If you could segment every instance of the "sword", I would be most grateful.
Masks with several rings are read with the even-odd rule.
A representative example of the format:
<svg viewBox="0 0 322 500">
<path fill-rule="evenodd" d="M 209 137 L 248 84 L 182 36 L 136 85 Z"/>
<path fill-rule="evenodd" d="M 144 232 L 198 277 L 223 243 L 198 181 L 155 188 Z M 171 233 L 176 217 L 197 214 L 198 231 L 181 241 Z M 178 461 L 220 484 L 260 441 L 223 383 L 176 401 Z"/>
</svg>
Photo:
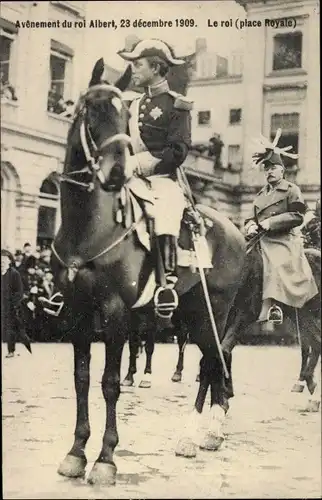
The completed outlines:
<svg viewBox="0 0 322 500">
<path fill-rule="evenodd" d="M 204 271 L 204 269 L 201 264 L 201 260 L 199 255 L 198 242 L 198 238 L 197 234 L 193 230 L 192 235 L 193 241 L 196 257 L 198 263 L 199 271 L 200 276 L 205 298 L 209 316 L 214 336 L 220 359 L 223 368 L 224 374 L 227 379 L 229 378 L 229 373 L 224 357 L 214 316 L 210 299 L 208 288 Z M 189 184 L 182 166 L 179 166 L 179 170 L 180 176 L 178 180 L 183 182 L 189 200 L 194 210 L 196 209 L 191 190 Z"/>
</svg>

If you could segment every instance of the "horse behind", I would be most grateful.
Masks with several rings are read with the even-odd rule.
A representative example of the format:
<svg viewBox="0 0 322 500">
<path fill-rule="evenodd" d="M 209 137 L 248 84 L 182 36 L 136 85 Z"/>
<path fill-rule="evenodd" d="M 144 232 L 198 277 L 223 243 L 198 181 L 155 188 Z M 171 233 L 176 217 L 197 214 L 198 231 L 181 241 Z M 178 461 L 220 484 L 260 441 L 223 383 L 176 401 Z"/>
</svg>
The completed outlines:
<svg viewBox="0 0 322 500">
<path fill-rule="evenodd" d="M 104 62 L 101 58 L 95 65 L 88 90 L 81 100 L 68 136 L 61 191 L 61 205 L 62 223 L 53 245 L 52 264 L 56 286 L 63 293 L 66 311 L 72 320 L 74 359 L 74 379 L 76 395 L 76 423 L 73 444 L 57 471 L 66 477 L 84 477 L 87 463 L 85 449 L 90 433 L 88 398 L 90 383 L 90 348 L 94 330 L 94 319 L 99 316 L 106 361 L 102 381 L 102 390 L 106 405 L 105 429 L 101 450 L 87 480 L 92 484 L 115 484 L 116 466 L 114 462 L 114 451 L 118 441 L 116 405 L 120 395 L 120 370 L 123 345 L 134 327 L 131 309 L 140 296 L 140 288 L 148 270 L 152 271 L 151 255 L 140 244 L 135 233 L 135 224 L 125 228 L 115 217 L 115 204 L 121 189 L 132 176 L 126 171 L 129 139 L 126 133 L 128 111 L 122 99 L 122 92 L 127 86 L 131 77 L 129 68 L 115 85 L 111 86 L 104 77 Z M 175 314 L 175 321 L 188 321 L 202 354 L 200 369 L 200 385 L 192 413 L 187 416 L 187 424 L 184 428 L 176 450 L 176 455 L 195 456 L 196 446 L 192 436 L 203 408 L 207 392 L 210 386 L 212 419 L 206 437 L 206 448 L 216 451 L 223 441 L 222 425 L 228 406 L 228 399 L 232 396 L 231 355 L 226 339 L 228 317 L 240 283 L 245 257 L 245 245 L 243 237 L 230 221 L 206 207 L 200 207 L 201 212 L 212 222 L 206 235 L 213 257 L 213 268 L 206 274 L 212 307 L 216 314 L 217 325 L 230 378 L 226 379 L 212 330 L 198 274 L 187 268 L 180 270 L 178 284 L 179 306 Z M 141 313 L 152 318 L 154 312 L 152 306 Z"/>
</svg>

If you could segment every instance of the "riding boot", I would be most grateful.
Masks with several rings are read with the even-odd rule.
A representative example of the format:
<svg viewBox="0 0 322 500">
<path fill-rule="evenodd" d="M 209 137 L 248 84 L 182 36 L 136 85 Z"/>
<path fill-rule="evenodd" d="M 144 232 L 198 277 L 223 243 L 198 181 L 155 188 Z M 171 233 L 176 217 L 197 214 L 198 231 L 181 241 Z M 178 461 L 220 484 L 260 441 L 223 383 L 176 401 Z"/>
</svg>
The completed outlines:
<svg viewBox="0 0 322 500">
<path fill-rule="evenodd" d="M 175 285 L 178 279 L 177 276 L 176 238 L 171 235 L 162 235 L 158 237 L 158 244 L 160 251 L 160 257 L 162 261 L 159 265 L 160 269 L 159 270 L 159 280 L 160 286 L 157 290 L 154 298 L 155 310 L 158 316 L 164 318 L 171 318 L 173 311 L 178 307 L 178 295 L 174 288 Z"/>
<path fill-rule="evenodd" d="M 177 280 L 177 238 L 172 235 L 163 235 L 159 237 L 161 253 L 164 265 L 164 269 L 166 274 L 167 282 L 171 283 L 175 283 Z"/>
</svg>

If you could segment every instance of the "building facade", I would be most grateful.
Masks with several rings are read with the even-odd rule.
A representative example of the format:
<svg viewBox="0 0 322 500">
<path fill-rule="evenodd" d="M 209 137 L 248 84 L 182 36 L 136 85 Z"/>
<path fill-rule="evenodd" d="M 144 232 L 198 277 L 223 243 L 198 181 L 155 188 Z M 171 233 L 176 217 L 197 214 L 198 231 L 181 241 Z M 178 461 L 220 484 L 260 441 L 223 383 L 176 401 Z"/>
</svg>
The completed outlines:
<svg viewBox="0 0 322 500">
<path fill-rule="evenodd" d="M 86 2 L 52 1 L 54 2 L 2 2 L 1 7 L 1 165 L 1 225 L 2 247 L 6 247 L 13 251 L 29 241 L 32 245 L 50 243 L 60 222 L 59 185 L 57 174 L 62 171 L 67 133 L 70 123 L 68 107 L 79 97 L 84 46 L 83 30 L 69 30 L 62 26 L 64 22 L 75 23 L 84 20 Z M 51 22 L 50 27 L 29 28 L 26 24 L 28 20 L 32 27 L 34 22 Z"/>
<path fill-rule="evenodd" d="M 253 167 L 251 144 L 253 138 L 260 134 L 273 139 L 278 128 L 282 127 L 283 135 L 279 144 L 292 146 L 299 155 L 299 160 L 286 160 L 287 178 L 299 184 L 309 207 L 313 207 L 320 194 L 320 117 L 319 113 L 320 93 L 319 60 L 319 2 L 315 0 L 236 0 L 244 7 L 248 22 L 261 21 L 261 27 L 244 29 L 244 54 L 233 55 L 233 59 L 225 65 L 221 64 L 221 72 L 216 72 L 216 59 L 208 56 L 206 67 L 211 69 L 209 74 L 197 73 L 190 83 L 189 95 L 196 101 L 193 119 L 193 142 L 207 142 L 213 132 L 219 133 L 223 140 L 222 161 L 221 168 L 215 168 L 212 159 L 192 153 L 186 164 L 190 180 L 201 200 L 226 212 L 238 226 L 242 226 L 245 219 L 249 214 L 254 196 L 264 182 L 263 172 Z M 202 58 L 207 49 L 204 45 L 197 56 Z"/>
</svg>

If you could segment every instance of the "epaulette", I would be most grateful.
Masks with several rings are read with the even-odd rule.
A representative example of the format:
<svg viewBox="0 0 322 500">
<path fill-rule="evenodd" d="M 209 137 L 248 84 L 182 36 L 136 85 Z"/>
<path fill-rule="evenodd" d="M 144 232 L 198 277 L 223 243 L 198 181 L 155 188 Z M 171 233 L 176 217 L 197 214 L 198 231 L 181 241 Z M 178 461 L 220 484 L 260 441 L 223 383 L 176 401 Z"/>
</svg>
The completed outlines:
<svg viewBox="0 0 322 500">
<path fill-rule="evenodd" d="M 189 111 L 192 110 L 193 106 L 193 101 L 190 100 L 186 97 L 176 92 L 169 90 L 169 94 L 174 97 L 175 101 L 174 102 L 174 108 L 177 109 L 185 110 Z"/>
</svg>

